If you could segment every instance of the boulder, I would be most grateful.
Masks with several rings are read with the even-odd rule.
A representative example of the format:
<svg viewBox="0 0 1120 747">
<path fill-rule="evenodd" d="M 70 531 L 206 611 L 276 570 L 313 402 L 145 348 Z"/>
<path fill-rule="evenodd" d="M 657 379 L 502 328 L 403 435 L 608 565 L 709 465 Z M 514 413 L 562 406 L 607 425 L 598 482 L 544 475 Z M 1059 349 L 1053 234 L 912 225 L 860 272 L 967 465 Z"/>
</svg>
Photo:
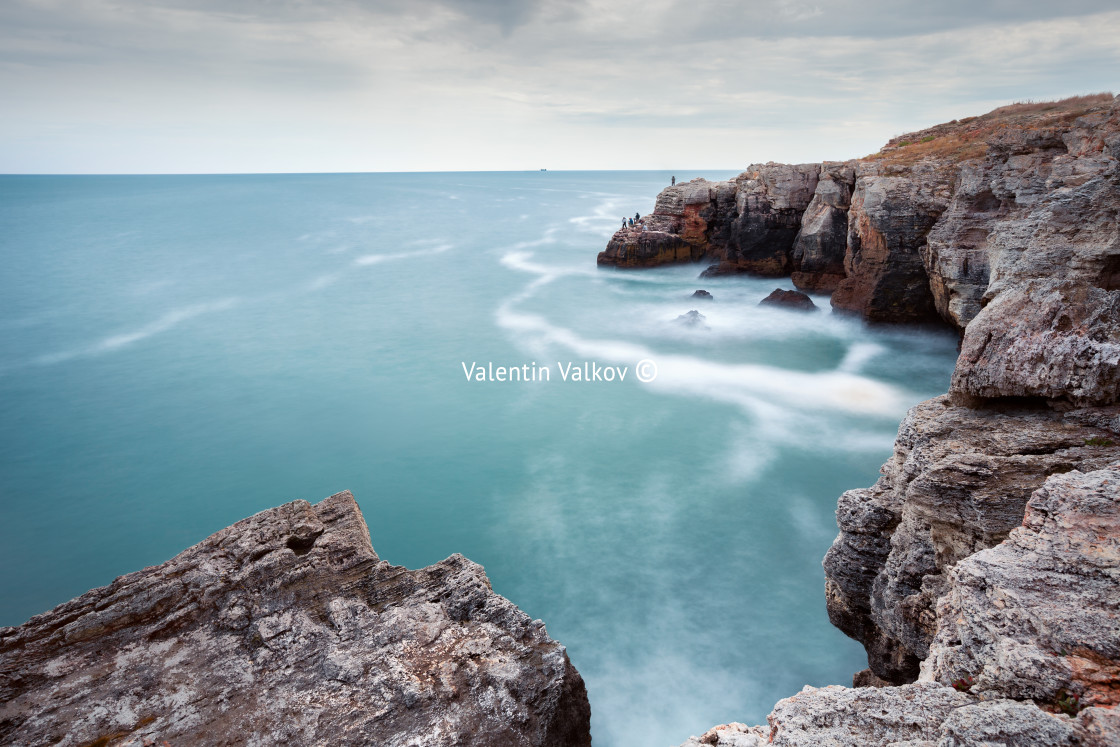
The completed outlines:
<svg viewBox="0 0 1120 747">
<path fill-rule="evenodd" d="M 261 513 L 226 528 L 161 565 L 131 573 L 15 627 L 0 629 L 0 743 L 73 745 L 182 744 L 590 745 L 590 711 L 584 685 L 561 645 L 547 636 L 545 627 L 493 592 L 482 568 L 459 555 L 418 571 L 393 566 L 377 557 L 355 500 L 345 491 L 314 505 L 299 500 Z"/>
<path fill-rule="evenodd" d="M 784 290 L 779 288 L 772 292 L 758 304 L 761 306 L 776 306 L 800 310 L 813 310 L 817 308 L 810 297 L 804 293 L 792 290 Z"/>
</svg>

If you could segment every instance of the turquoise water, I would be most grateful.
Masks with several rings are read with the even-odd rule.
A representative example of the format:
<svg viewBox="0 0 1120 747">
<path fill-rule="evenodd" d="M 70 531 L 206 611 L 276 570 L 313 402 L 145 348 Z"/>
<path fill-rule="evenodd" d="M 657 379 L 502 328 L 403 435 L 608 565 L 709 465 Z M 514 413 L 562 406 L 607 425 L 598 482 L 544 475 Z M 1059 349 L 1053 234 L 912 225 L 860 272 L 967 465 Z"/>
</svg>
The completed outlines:
<svg viewBox="0 0 1120 747">
<path fill-rule="evenodd" d="M 286 501 L 354 490 L 382 558 L 417 568 L 459 551 L 485 566 L 495 589 L 546 623 L 588 681 L 596 745 L 670 745 L 730 719 L 759 723 L 775 701 L 809 684 L 846 683 L 865 663 L 861 648 L 828 625 L 820 560 L 835 534 L 833 511 L 840 491 L 873 483 L 906 407 L 946 389 L 955 356 L 955 336 L 908 329 L 872 330 L 850 319 L 761 308 L 757 302 L 784 281 L 726 278 L 697 281 L 697 266 L 626 272 L 596 269 L 595 258 L 623 215 L 648 211 L 668 172 L 533 172 L 525 173 L 126 177 L 0 177 L 0 562 L 0 624 L 14 624 L 126 572 L 162 561 L 239 518 Z M 468 382 L 462 364 L 548 367 L 548 381 Z M 588 361 L 629 369 L 622 382 L 564 382 L 557 364 Z M 657 363 L 657 379 L 640 383 L 633 367 L 643 358 Z M 674 320 L 692 308 L 706 315 L 705 327 L 687 327 Z M 713 303 L 688 298 L 702 286 L 715 294 Z"/>
</svg>

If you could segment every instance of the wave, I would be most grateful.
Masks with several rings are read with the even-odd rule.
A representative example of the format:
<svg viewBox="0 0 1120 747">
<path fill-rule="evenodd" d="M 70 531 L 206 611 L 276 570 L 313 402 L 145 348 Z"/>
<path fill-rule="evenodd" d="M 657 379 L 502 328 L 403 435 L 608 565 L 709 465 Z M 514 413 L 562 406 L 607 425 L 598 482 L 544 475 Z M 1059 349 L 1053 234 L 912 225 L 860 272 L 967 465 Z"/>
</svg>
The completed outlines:
<svg viewBox="0 0 1120 747">
<path fill-rule="evenodd" d="M 165 332 L 191 319 L 207 314 L 228 310 L 240 304 L 243 300 L 235 296 L 215 301 L 187 306 L 171 310 L 150 323 L 131 331 L 109 336 L 89 345 L 37 357 L 31 361 L 32 365 L 52 365 L 76 358 L 95 356 L 119 350 L 140 341 Z"/>
<path fill-rule="evenodd" d="M 418 257 L 424 257 L 449 251 L 455 247 L 451 243 L 441 243 L 424 249 L 412 251 L 365 255 L 355 258 L 353 262 L 354 266 L 368 266 L 388 261 Z"/>
</svg>

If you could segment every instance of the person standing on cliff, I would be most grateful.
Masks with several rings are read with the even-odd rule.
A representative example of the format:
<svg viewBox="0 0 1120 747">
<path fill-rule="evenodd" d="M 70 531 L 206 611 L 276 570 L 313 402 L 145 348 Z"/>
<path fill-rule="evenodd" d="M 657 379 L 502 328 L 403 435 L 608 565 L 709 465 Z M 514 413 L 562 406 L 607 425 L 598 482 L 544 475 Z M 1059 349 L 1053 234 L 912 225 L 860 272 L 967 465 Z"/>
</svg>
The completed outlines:
<svg viewBox="0 0 1120 747">
<path fill-rule="evenodd" d="M 634 221 L 636 222 L 640 221 L 640 213 L 636 212 L 634 217 Z"/>
<path fill-rule="evenodd" d="M 674 174 L 671 178 L 671 186 L 675 186 L 675 176 Z"/>
</svg>

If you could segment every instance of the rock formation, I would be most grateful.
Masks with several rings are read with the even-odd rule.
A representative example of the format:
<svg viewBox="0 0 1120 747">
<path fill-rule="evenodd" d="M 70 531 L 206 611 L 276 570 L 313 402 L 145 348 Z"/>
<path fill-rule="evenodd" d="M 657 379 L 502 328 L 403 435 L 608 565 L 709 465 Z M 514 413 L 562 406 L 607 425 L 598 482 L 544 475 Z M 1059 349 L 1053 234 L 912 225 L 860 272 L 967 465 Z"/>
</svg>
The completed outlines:
<svg viewBox="0 0 1120 747">
<path fill-rule="evenodd" d="M 706 317 L 697 310 L 691 310 L 686 313 L 678 316 L 675 320 L 676 323 L 686 327 L 702 329 L 708 329 L 706 322 Z"/>
<path fill-rule="evenodd" d="M 798 287 L 833 288 L 832 307 L 883 323 L 940 318 L 961 333 L 961 349 L 948 394 L 914 406 L 900 426 L 894 452 L 875 486 L 848 491 L 837 502 L 839 534 L 825 559 L 827 607 L 832 623 L 866 646 L 870 670 L 855 675 L 856 688 L 810 688 L 777 704 L 766 728 L 725 724 L 685 744 L 773 745 L 1120 745 L 1120 500 L 1120 99 L 1104 95 L 1044 104 L 1017 105 L 897 138 L 879 153 L 849 165 L 825 164 L 790 255 Z M 846 223 L 842 272 L 835 272 L 840 221 Z"/>
<path fill-rule="evenodd" d="M 767 297 L 760 301 L 759 305 L 766 306 L 776 306 L 806 311 L 816 309 L 816 306 L 808 295 L 798 291 L 784 290 L 779 288 L 770 293 Z"/>
<path fill-rule="evenodd" d="M 979 314 L 992 336 L 978 335 L 963 353 L 974 363 L 953 386 L 980 396 L 1051 396 L 1071 383 L 1116 393 L 1116 308 L 1105 296 L 1120 286 L 1120 241 L 1116 229 L 1120 200 L 1120 104 L 1109 94 L 1041 105 L 1015 105 L 896 138 L 876 154 L 854 161 L 803 165 L 755 164 L 733 180 L 715 183 L 699 179 L 669 187 L 658 196 L 653 213 L 643 219 L 652 230 L 622 229 L 598 256 L 599 265 L 645 267 L 674 262 L 710 262 L 705 274 L 750 273 L 766 276 L 790 275 L 797 289 L 833 293 L 832 307 L 876 322 L 924 322 L 942 319 L 960 332 Z M 1005 372 L 984 362 L 1007 360 L 1009 353 L 1023 370 Z M 1049 328 L 1044 340 L 1024 339 L 1023 330 Z M 1046 370 L 1044 381 L 1020 375 L 1033 368 Z M 1019 322 L 1025 312 L 1039 317 Z"/>
<path fill-rule="evenodd" d="M 549 638 L 541 621 L 534 621 L 493 591 L 481 567 L 458 555 L 414 572 L 378 559 L 354 498 L 344 491 L 313 506 L 300 500 L 258 514 L 219 532 L 163 564 L 127 575 L 15 627 L 0 630 L 0 743 L 76 745 L 173 744 L 590 745 L 589 708 L 584 685 L 561 645 Z"/>
<path fill-rule="evenodd" d="M 690 297 L 693 298 L 705 300 L 714 300 L 714 297 L 709 291 L 701 289 L 697 289 Z"/>
<path fill-rule="evenodd" d="M 1050 714 L 1032 705 L 1009 700 L 985 700 L 933 683 L 919 683 L 893 688 L 806 687 L 798 694 L 779 702 L 768 717 L 768 726 L 751 726 L 735 723 L 718 726 L 683 743 L 681 747 L 872 747 L 1074 747 L 1104 747 L 1116 744 L 1115 739 L 1120 733 L 1120 714 L 1111 709 L 1089 708 L 1074 719 L 1062 714 Z"/>
</svg>

